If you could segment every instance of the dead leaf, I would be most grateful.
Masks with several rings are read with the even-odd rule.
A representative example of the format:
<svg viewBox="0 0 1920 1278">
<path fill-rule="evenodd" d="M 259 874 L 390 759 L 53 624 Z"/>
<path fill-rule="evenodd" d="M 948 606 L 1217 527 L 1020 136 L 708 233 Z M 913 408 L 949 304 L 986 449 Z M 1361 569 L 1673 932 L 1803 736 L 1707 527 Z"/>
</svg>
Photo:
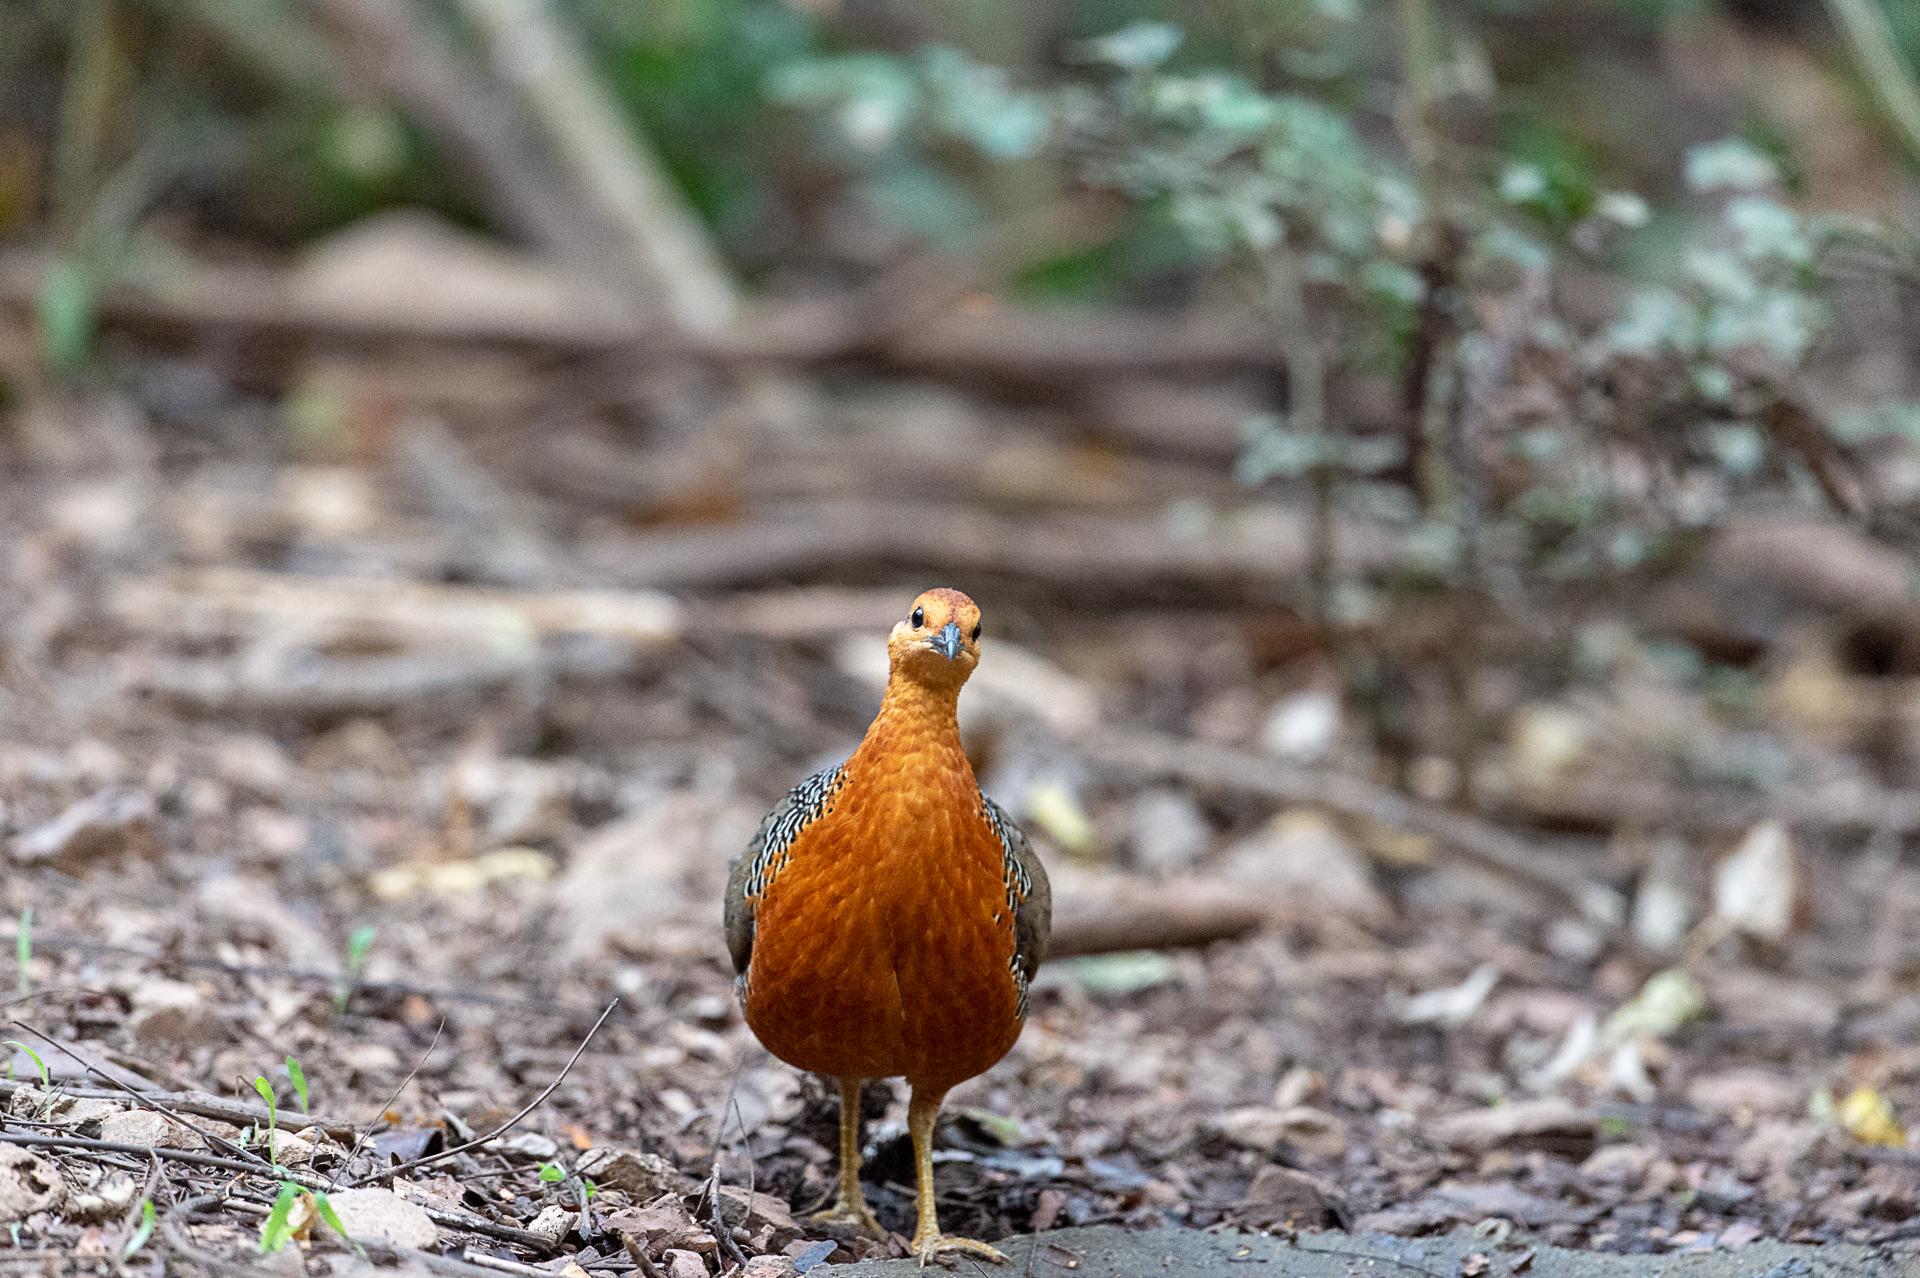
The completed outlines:
<svg viewBox="0 0 1920 1278">
<path fill-rule="evenodd" d="M 1756 939 L 1776 943 L 1785 939 L 1792 927 L 1795 900 L 1798 890 L 1798 874 L 1794 845 L 1784 824 L 1770 819 L 1755 826 L 1716 868 L 1714 880 L 1714 917 L 1730 930 Z"/>
</svg>

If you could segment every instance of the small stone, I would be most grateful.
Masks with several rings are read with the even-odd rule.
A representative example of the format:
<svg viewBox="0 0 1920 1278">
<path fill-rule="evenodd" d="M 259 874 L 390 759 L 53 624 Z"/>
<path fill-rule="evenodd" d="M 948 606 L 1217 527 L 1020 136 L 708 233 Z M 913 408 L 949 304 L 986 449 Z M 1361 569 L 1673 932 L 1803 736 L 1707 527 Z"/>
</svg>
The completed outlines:
<svg viewBox="0 0 1920 1278">
<path fill-rule="evenodd" d="M 1239 1147 L 1269 1154 L 1284 1144 L 1309 1157 L 1329 1161 L 1342 1157 L 1347 1147 L 1347 1135 L 1343 1124 L 1334 1116 L 1306 1106 L 1283 1107 L 1247 1106 L 1226 1111 L 1216 1117 L 1211 1125 L 1222 1138 Z"/>
<path fill-rule="evenodd" d="M 624 1209 L 607 1215 L 604 1222 L 607 1228 L 632 1237 L 650 1251 L 674 1248 L 704 1252 L 717 1251 L 717 1243 L 705 1229 L 695 1221 L 679 1196 L 670 1192 L 641 1207 Z"/>
<path fill-rule="evenodd" d="M 504 1149 L 536 1160 L 549 1160 L 557 1157 L 559 1153 L 559 1145 L 552 1138 L 537 1132 L 522 1132 L 501 1143 Z"/>
<path fill-rule="evenodd" d="M 1388 901 L 1375 883 L 1372 868 L 1363 854 L 1326 820 L 1310 812 L 1283 812 L 1260 831 L 1229 848 L 1218 867 L 1223 880 L 1287 901 L 1319 904 L 1356 917 L 1381 918 L 1390 912 Z"/>
<path fill-rule="evenodd" d="M 731 1225 L 744 1228 L 752 1234 L 766 1232 L 769 1245 L 776 1248 L 800 1235 L 801 1231 L 784 1200 L 762 1193 L 749 1191 L 739 1186 L 722 1186 L 719 1191 L 721 1216 Z"/>
<path fill-rule="evenodd" d="M 392 1191 L 380 1188 L 362 1188 L 337 1191 L 328 1198 L 346 1234 L 352 1238 L 421 1250 L 432 1248 L 439 1240 L 439 1230 L 423 1208 L 398 1196 Z"/>
<path fill-rule="evenodd" d="M 542 1238 L 550 1246 L 557 1246 L 572 1230 L 578 1219 L 577 1214 L 558 1204 L 551 1204 L 543 1208 L 526 1227 L 528 1231 Z"/>
<path fill-rule="evenodd" d="M 1483 1152 L 1511 1144 L 1565 1144 L 1592 1143 L 1598 1124 L 1593 1114 L 1559 1098 L 1542 1098 L 1443 1116 L 1429 1123 L 1428 1134 L 1439 1143 L 1470 1152 Z"/>
<path fill-rule="evenodd" d="M 1806 1087 L 1779 1073 L 1757 1068 L 1736 1068 L 1696 1077 L 1686 1088 L 1686 1098 L 1691 1105 L 1705 1112 L 1733 1117 L 1782 1116 L 1803 1112 L 1806 1105 Z"/>
<path fill-rule="evenodd" d="M 87 1223 L 99 1223 L 122 1217 L 138 1196 L 140 1187 L 133 1179 L 121 1173 L 115 1172 L 105 1176 L 88 1191 L 70 1194 L 65 1211 L 68 1218 Z"/>
<path fill-rule="evenodd" d="M 674 1165 L 658 1155 L 617 1147 L 595 1147 L 582 1154 L 576 1164 L 577 1174 L 601 1187 L 622 1190 L 635 1203 L 648 1202 L 664 1194 L 678 1191 L 682 1177 Z"/>
<path fill-rule="evenodd" d="M 1207 850 L 1213 838 L 1212 829 L 1196 803 L 1185 792 L 1169 787 L 1146 789 L 1134 799 L 1129 812 L 1129 844 L 1133 863 L 1143 869 L 1156 872 L 1175 872 L 1191 868 Z"/>
<path fill-rule="evenodd" d="M 1594 1184 L 1630 1188 L 1642 1184 L 1659 1155 L 1657 1148 L 1649 1145 L 1615 1144 L 1598 1148 L 1580 1167 L 1580 1174 Z"/>
<path fill-rule="evenodd" d="M 693 1252 L 679 1249 L 669 1249 L 663 1254 L 664 1267 L 667 1278 L 708 1278 L 708 1271 L 705 1263 L 699 1255 Z"/>
<path fill-rule="evenodd" d="M 1308 1229 L 1346 1229 L 1352 1221 L 1347 1194 L 1332 1183 L 1308 1173 L 1274 1164 L 1266 1164 L 1257 1171 L 1249 1188 L 1242 1212 L 1246 1223 L 1261 1228 L 1287 1226 Z"/>
<path fill-rule="evenodd" d="M 762 1255 L 749 1258 L 742 1271 L 741 1278 L 793 1278 L 798 1272 L 795 1262 L 791 1257 L 780 1255 Z"/>
<path fill-rule="evenodd" d="M 196 1134 L 167 1116 L 152 1110 L 130 1109 L 107 1116 L 100 1123 L 100 1139 L 144 1148 L 199 1149 L 203 1143 Z"/>
<path fill-rule="evenodd" d="M 66 1198 L 67 1188 L 54 1165 L 17 1146 L 0 1145 L 0 1224 L 18 1222 L 36 1213 L 58 1206 Z"/>
</svg>

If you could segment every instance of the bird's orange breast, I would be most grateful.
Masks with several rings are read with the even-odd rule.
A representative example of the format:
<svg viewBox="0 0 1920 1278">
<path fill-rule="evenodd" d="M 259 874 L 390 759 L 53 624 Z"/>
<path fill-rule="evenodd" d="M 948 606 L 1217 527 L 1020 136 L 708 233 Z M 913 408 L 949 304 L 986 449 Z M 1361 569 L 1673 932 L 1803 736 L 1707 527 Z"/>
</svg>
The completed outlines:
<svg viewBox="0 0 1920 1278">
<path fill-rule="evenodd" d="M 855 762 L 830 808 L 802 831 L 755 904 L 755 936 L 745 993 L 745 1016 L 759 1039 L 779 1058 L 799 1068 L 843 1078 L 905 1077 L 916 1085 L 943 1089 L 985 1071 L 1011 1048 L 1021 1029 L 1020 998 L 1009 967 L 1015 944 L 1002 844 L 985 817 L 970 768 L 927 768 L 911 757 L 889 764 Z"/>
</svg>

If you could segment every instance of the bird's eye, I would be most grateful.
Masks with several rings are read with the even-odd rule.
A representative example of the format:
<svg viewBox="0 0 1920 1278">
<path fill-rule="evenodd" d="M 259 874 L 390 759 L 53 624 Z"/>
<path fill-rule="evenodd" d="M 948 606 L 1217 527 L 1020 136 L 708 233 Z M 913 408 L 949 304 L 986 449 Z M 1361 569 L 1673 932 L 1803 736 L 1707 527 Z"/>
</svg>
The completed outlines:
<svg viewBox="0 0 1920 1278">
<path fill-rule="evenodd" d="M 925 618 L 924 613 L 924 608 L 920 607 L 916 607 L 913 611 L 910 617 L 910 623 L 915 628 L 919 628 L 923 626 Z"/>
<path fill-rule="evenodd" d="M 977 642 L 982 632 L 982 625 L 977 622 L 971 633 L 971 639 Z"/>
</svg>

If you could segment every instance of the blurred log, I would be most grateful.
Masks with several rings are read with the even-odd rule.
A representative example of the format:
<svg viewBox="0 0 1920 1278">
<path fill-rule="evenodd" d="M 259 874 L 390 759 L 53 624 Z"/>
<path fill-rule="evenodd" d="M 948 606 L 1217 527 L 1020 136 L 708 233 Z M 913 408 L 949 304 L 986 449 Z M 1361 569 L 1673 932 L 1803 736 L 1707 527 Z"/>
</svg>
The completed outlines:
<svg viewBox="0 0 1920 1278">
<path fill-rule="evenodd" d="M 1228 511 L 1190 530 L 1172 530 L 1164 518 L 1082 514 L 1025 519 L 992 515 L 969 507 L 920 501 L 796 503 L 735 523 L 614 536 L 581 547 L 581 558 L 600 578 L 635 587 L 705 587 L 763 581 L 874 563 L 958 572 L 998 572 L 1068 588 L 1112 589 L 1155 584 L 1194 586 L 1269 594 L 1290 586 L 1306 567 L 1307 519 L 1303 513 L 1270 503 Z M 1400 537 L 1384 528 L 1353 522 L 1341 525 L 1338 537 L 1343 568 L 1364 575 L 1402 566 L 1409 552 Z"/>
<path fill-rule="evenodd" d="M 1063 894 L 1059 900 L 1047 956 L 1051 959 L 1148 949 L 1191 948 L 1250 935 L 1268 922 L 1272 911 L 1243 891 L 1199 882 L 1141 882 L 1120 893 L 1105 891 L 1088 896 Z"/>
<path fill-rule="evenodd" d="M 553 169 L 546 151 L 518 117 L 511 99 L 487 76 L 460 57 L 413 16 L 410 4 L 387 0 L 314 0 L 309 9 L 352 73 L 407 112 L 444 143 L 455 162 L 467 170 L 474 190 L 495 206 L 507 226 L 551 250 L 561 260 L 585 270 L 628 269 L 618 258 L 610 260 L 608 231 Z"/>
<path fill-rule="evenodd" d="M 1275 758 L 1191 740 L 1110 727 L 1074 743 L 1090 762 L 1139 778 L 1170 777 L 1203 788 L 1228 789 L 1289 804 L 1317 807 L 1388 827 L 1427 835 L 1485 868 L 1551 898 L 1567 903 L 1596 923 L 1617 928 L 1626 918 L 1626 903 L 1617 891 L 1591 879 L 1576 863 L 1476 817 L 1411 798 L 1357 776 L 1321 769 L 1303 768 Z"/>
<path fill-rule="evenodd" d="M 99 307 L 104 321 L 176 329 L 229 331 L 296 341 L 487 343 L 586 353 L 617 351 L 625 367 L 689 361 L 733 365 L 815 364 L 855 360 L 947 378 L 1049 383 L 1157 373 L 1195 379 L 1248 371 L 1279 371 L 1282 361 L 1255 321 L 1237 313 L 1201 312 L 1169 317 L 1138 313 L 1032 311 L 1010 306 L 927 318 L 910 331 L 879 339 L 860 325 L 828 324 L 822 317 L 851 305 L 845 300 L 764 303 L 744 309 L 740 324 L 722 335 L 667 333 L 643 319 L 617 291 L 548 271 L 543 282 L 551 301 L 529 310 L 518 309 L 507 294 L 494 303 L 479 295 L 462 295 L 459 305 L 425 304 L 418 290 L 389 289 L 356 297 L 318 289 L 292 272 L 194 262 L 146 284 L 123 283 L 103 291 Z M 52 259 L 42 252 L 0 251 L 0 305 L 30 318 Z M 517 268 L 530 279 L 544 268 L 523 262 Z M 427 260 L 420 268 L 430 275 L 439 264 Z"/>
<path fill-rule="evenodd" d="M 1243 500 L 1246 492 L 1221 471 L 1170 460 L 1144 459 L 1072 444 L 1010 439 L 970 421 L 965 428 L 929 430 L 907 422 L 886 430 L 841 431 L 824 422 L 821 431 L 721 440 L 707 430 L 677 445 L 639 449 L 578 432 L 558 433 L 526 460 L 535 485 L 567 498 L 640 516 L 684 505 L 690 492 L 727 493 L 737 502 L 831 498 L 850 499 L 873 493 L 939 493 L 944 500 L 1001 509 L 1151 510 L 1175 499 Z"/>
<path fill-rule="evenodd" d="M 688 332 L 717 332 L 731 323 L 739 306 L 737 291 L 718 252 L 657 159 L 621 118 L 619 109 L 566 27 L 555 21 L 544 0 L 461 0 L 461 7 L 491 44 L 493 70 L 516 88 L 578 198 L 594 210 L 613 235 L 614 270 L 635 270 L 647 282 L 647 296 L 662 299 L 675 323 Z"/>
</svg>

